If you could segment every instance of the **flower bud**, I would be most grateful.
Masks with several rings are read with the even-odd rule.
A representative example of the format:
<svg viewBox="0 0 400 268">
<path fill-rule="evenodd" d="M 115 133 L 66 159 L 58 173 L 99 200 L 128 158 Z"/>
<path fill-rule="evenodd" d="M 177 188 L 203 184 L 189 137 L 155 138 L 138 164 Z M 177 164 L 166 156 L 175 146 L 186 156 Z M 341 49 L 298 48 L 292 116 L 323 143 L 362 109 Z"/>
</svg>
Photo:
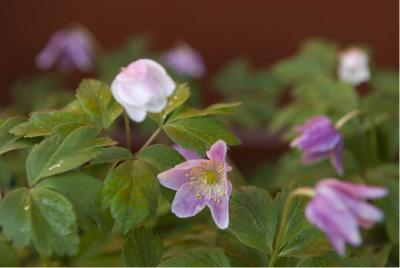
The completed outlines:
<svg viewBox="0 0 400 268">
<path fill-rule="evenodd" d="M 200 53 L 191 47 L 187 45 L 181 45 L 165 53 L 162 57 L 167 66 L 171 68 L 175 72 L 180 75 L 187 77 L 201 78 L 205 73 L 205 68 L 204 61 Z"/>
<path fill-rule="evenodd" d="M 112 83 L 111 86 L 112 93 L 114 97 L 124 108 L 132 120 L 137 122 L 141 122 L 145 119 L 147 112 L 159 113 L 167 106 L 167 99 L 173 92 L 176 86 L 174 82 L 161 65 L 154 61 L 149 59 L 140 59 L 131 63 L 126 67 L 121 70 Z"/>
<path fill-rule="evenodd" d="M 363 50 L 358 48 L 351 48 L 341 53 L 339 57 L 339 64 L 338 75 L 340 80 L 345 81 L 355 86 L 356 86 L 370 79 L 370 73 L 368 65 L 368 57 L 367 53 Z"/>
</svg>

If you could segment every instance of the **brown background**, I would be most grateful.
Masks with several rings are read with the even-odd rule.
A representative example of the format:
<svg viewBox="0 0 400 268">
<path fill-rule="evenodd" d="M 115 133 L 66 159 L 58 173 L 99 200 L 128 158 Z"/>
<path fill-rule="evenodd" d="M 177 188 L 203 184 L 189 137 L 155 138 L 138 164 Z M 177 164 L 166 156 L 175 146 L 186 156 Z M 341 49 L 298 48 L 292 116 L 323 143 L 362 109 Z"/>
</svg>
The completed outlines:
<svg viewBox="0 0 400 268">
<path fill-rule="evenodd" d="M 7 89 L 17 78 L 37 72 L 33 64 L 33 59 L 53 32 L 71 22 L 79 22 L 91 29 L 102 45 L 107 49 L 120 45 L 132 34 L 147 32 L 154 36 L 154 48 L 164 49 L 174 45 L 177 40 L 185 40 L 194 47 L 198 48 L 205 57 L 210 74 L 222 66 L 225 61 L 237 55 L 244 55 L 249 57 L 255 65 L 267 65 L 295 52 L 299 43 L 307 37 L 323 37 L 336 40 L 344 46 L 354 43 L 366 43 L 374 50 L 373 60 L 381 67 L 398 68 L 398 0 L 392 0 L 312 0 L 240 1 L 228 0 L 221 1 L 211 0 L 193 1 L 183 0 L 161 1 L 95 0 L 34 0 L 14 0 L 2 0 L 0 12 L 0 31 L 2 36 L 0 44 L 0 90 L 2 102 L 4 103 Z"/>
</svg>

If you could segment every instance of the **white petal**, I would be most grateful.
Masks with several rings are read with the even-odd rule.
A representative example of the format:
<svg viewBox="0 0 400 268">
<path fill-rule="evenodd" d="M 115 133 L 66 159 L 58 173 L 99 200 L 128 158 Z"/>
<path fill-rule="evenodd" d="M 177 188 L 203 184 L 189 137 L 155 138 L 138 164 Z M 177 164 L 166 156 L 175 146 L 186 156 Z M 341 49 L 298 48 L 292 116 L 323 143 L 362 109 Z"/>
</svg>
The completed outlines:
<svg viewBox="0 0 400 268">
<path fill-rule="evenodd" d="M 129 116 L 133 121 L 138 122 L 143 122 L 146 117 L 146 111 L 144 107 L 134 106 L 126 106 L 124 107 Z"/>
</svg>

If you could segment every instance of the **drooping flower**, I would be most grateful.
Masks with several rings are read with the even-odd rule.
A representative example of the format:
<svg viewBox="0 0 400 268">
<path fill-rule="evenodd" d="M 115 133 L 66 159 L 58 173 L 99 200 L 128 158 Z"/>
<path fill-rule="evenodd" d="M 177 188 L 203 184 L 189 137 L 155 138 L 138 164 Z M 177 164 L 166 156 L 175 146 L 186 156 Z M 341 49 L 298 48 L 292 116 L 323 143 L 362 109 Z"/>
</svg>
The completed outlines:
<svg viewBox="0 0 400 268">
<path fill-rule="evenodd" d="M 93 67 L 94 57 L 94 43 L 93 38 L 88 31 L 81 27 L 69 27 L 58 31 L 53 34 L 44 48 L 37 57 L 35 61 L 37 67 L 41 69 L 48 69 L 55 65 L 63 72 L 66 73 L 72 71 L 74 68 L 84 72 L 90 71 Z"/>
<path fill-rule="evenodd" d="M 300 136 L 293 140 L 290 145 L 292 147 L 296 147 L 304 152 L 302 160 L 304 164 L 310 164 L 329 158 L 333 166 L 339 175 L 343 175 L 343 165 L 342 161 L 343 149 L 343 139 L 341 133 L 337 130 L 328 117 L 324 116 L 318 116 L 310 119 L 303 125 L 297 127 L 296 130 L 300 133 Z"/>
<path fill-rule="evenodd" d="M 176 216 L 181 218 L 192 217 L 201 211 L 206 205 L 210 208 L 213 219 L 217 226 L 221 229 L 227 228 L 229 223 L 229 200 L 232 189 L 232 185 L 227 176 L 227 174 L 232 168 L 227 164 L 226 159 L 227 147 L 225 141 L 219 140 L 207 152 L 208 159 L 204 159 L 188 160 L 180 164 L 169 170 L 163 172 L 158 175 L 158 179 L 163 186 L 177 191 L 172 206 L 172 211 Z"/>
<path fill-rule="evenodd" d="M 380 222 L 383 218 L 383 213 L 377 208 L 367 202 L 366 199 L 375 199 L 384 197 L 388 192 L 385 188 L 345 182 L 335 179 L 330 178 L 319 181 L 315 189 L 315 195 L 306 207 L 305 212 L 307 219 L 326 234 L 332 245 L 339 255 L 345 255 L 345 246 L 346 242 L 353 246 L 358 246 L 363 242 L 359 231 L 359 226 L 364 229 L 371 228 L 375 222 Z"/>
<path fill-rule="evenodd" d="M 368 64 L 368 57 L 367 53 L 363 50 L 359 48 L 352 48 L 342 52 L 339 56 L 339 62 L 338 75 L 340 80 L 345 81 L 355 86 L 360 84 L 370 79 L 370 72 Z"/>
<path fill-rule="evenodd" d="M 162 57 L 167 66 L 174 70 L 178 74 L 188 77 L 201 78 L 205 73 L 205 66 L 204 61 L 201 55 L 198 51 L 191 47 L 185 44 L 186 45 L 181 45 L 174 48 L 165 53 Z"/>
<path fill-rule="evenodd" d="M 126 67 L 121 70 L 112 83 L 111 86 L 112 93 L 114 97 L 124 108 L 133 121 L 140 122 L 145 119 L 147 112 L 159 113 L 167 106 L 167 98 L 172 94 L 176 87 L 175 83 L 160 64 L 150 59 L 140 59 L 131 63 Z"/>
<path fill-rule="evenodd" d="M 184 160 L 189 160 L 202 159 L 202 157 L 197 153 L 193 151 L 182 147 L 178 145 L 174 145 L 173 148 L 180 154 L 186 159 Z"/>
</svg>

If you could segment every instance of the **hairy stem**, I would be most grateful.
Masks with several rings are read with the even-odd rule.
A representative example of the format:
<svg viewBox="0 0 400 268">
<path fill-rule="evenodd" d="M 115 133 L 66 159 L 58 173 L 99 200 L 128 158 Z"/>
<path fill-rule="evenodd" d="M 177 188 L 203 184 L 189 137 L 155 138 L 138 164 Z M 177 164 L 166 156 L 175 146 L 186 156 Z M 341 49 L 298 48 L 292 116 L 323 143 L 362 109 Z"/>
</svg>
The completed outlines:
<svg viewBox="0 0 400 268">
<path fill-rule="evenodd" d="M 363 111 L 359 109 L 352 111 L 346 114 L 336 122 L 335 127 L 336 129 L 340 129 L 345 123 L 354 117 L 355 117 L 363 113 Z"/>
<path fill-rule="evenodd" d="M 283 210 L 282 217 L 281 216 L 280 226 L 277 237 L 274 249 L 269 262 L 269 267 L 273 267 L 278 259 L 281 248 L 282 241 L 286 231 L 287 227 L 288 213 L 289 215 L 290 206 L 293 199 L 298 196 L 306 196 L 310 197 L 314 196 L 314 190 L 311 188 L 306 187 L 302 188 L 298 188 L 291 192 L 286 200 Z"/>
</svg>

